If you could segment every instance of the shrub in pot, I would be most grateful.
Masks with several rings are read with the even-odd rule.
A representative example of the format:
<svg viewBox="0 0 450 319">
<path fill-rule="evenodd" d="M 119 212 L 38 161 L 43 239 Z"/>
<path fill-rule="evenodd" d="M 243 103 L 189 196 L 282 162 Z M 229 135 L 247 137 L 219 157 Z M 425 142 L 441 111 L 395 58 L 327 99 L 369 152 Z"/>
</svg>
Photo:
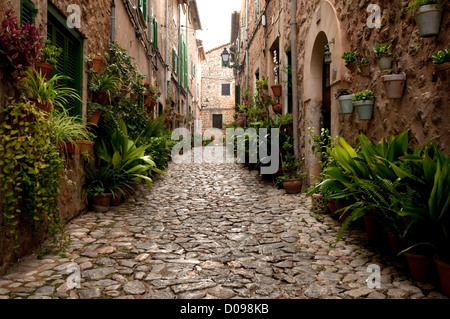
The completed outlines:
<svg viewBox="0 0 450 319">
<path fill-rule="evenodd" d="M 62 48 L 59 48 L 52 44 L 51 40 L 44 41 L 44 46 L 41 51 L 41 59 L 36 65 L 43 75 L 43 76 L 46 81 L 50 79 L 53 70 L 57 65 L 58 61 L 58 57 L 62 54 L 63 50 Z"/>
<path fill-rule="evenodd" d="M 303 156 L 299 161 L 296 161 L 292 153 L 293 149 L 293 146 L 290 141 L 290 138 L 284 142 L 281 153 L 280 154 L 282 162 L 282 171 L 283 175 L 278 177 L 276 181 L 276 185 L 282 185 L 285 190 L 287 194 L 297 194 L 301 192 L 303 183 L 302 184 L 302 179 L 307 175 L 300 170 L 300 163 L 304 160 Z"/>
<path fill-rule="evenodd" d="M 353 99 L 352 101 L 353 94 L 350 94 L 347 90 L 343 89 L 339 89 L 335 96 L 337 100 L 338 100 L 341 107 L 342 113 L 347 114 L 353 113 Z"/>
<path fill-rule="evenodd" d="M 111 99 L 111 95 L 116 92 L 119 84 L 119 79 L 117 76 L 109 74 L 104 70 L 100 72 L 92 74 L 89 83 L 89 89 L 93 96 L 93 101 L 98 103 L 104 105 L 110 104 Z"/>
<path fill-rule="evenodd" d="M 384 70 L 391 69 L 392 63 L 392 54 L 391 56 L 390 50 L 391 44 L 389 43 L 385 43 L 383 44 L 379 44 L 374 47 L 374 52 L 377 58 L 378 58 L 378 62 L 377 62 L 379 67 L 382 71 Z"/>
<path fill-rule="evenodd" d="M 357 54 L 356 49 L 351 50 L 351 51 L 343 53 L 342 58 L 345 62 L 345 66 L 353 73 L 355 73 L 357 69 Z"/>
<path fill-rule="evenodd" d="M 415 20 L 419 30 L 421 37 L 432 37 L 438 35 L 441 23 L 443 8 L 446 2 L 445 0 L 416 0 L 409 3 L 406 10 L 415 10 Z"/>
<path fill-rule="evenodd" d="M 35 102 L 37 106 L 46 111 L 51 111 L 56 107 L 63 111 L 71 100 L 82 101 L 78 93 L 75 89 L 64 86 L 64 81 L 70 79 L 69 77 L 60 75 L 55 75 L 46 81 L 40 71 L 28 70 L 27 75 L 22 81 L 20 89 L 27 98 Z"/>
<path fill-rule="evenodd" d="M 362 75 L 369 76 L 370 74 L 370 64 L 371 60 L 367 58 L 364 58 L 358 61 L 358 66 L 360 71 Z"/>
<path fill-rule="evenodd" d="M 399 74 L 395 74 L 383 75 L 382 78 L 383 82 L 387 95 L 388 99 L 398 99 L 402 98 L 406 81 L 406 74 L 403 72 Z"/>
<path fill-rule="evenodd" d="M 450 49 L 446 47 L 446 49 L 439 51 L 435 52 L 432 56 L 432 60 L 434 64 L 435 69 L 435 73 L 444 81 L 448 79 L 450 79 Z"/>
<path fill-rule="evenodd" d="M 374 102 L 375 98 L 373 92 L 369 90 L 363 90 L 365 91 L 358 92 L 354 94 L 352 98 L 354 106 L 355 106 L 360 120 L 369 120 L 372 118 L 373 112 Z"/>
</svg>

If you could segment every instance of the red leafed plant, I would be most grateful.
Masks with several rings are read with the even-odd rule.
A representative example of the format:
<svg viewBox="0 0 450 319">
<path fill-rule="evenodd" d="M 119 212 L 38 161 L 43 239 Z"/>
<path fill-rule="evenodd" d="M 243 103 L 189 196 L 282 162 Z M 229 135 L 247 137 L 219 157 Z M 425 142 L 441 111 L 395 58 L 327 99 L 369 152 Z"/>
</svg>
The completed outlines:
<svg viewBox="0 0 450 319">
<path fill-rule="evenodd" d="M 36 27 L 29 22 L 20 27 L 16 22 L 17 17 L 12 15 L 12 9 L 5 12 L 6 19 L 2 21 L 0 29 L 0 68 L 3 74 L 16 82 L 20 80 L 24 71 L 26 71 L 30 65 L 34 65 L 41 57 L 41 50 L 44 46 L 43 43 L 43 39 Z"/>
</svg>

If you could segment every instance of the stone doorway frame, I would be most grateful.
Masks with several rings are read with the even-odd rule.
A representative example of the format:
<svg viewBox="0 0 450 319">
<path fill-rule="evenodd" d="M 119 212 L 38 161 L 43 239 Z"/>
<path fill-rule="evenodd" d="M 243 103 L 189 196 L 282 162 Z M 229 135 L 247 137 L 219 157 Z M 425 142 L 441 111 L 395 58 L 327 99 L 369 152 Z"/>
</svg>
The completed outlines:
<svg viewBox="0 0 450 319">
<path fill-rule="evenodd" d="M 305 111 L 305 131 L 310 127 L 314 127 L 317 135 L 320 131 L 322 108 L 322 90 L 324 49 L 326 44 L 330 43 L 330 50 L 332 54 L 332 62 L 330 66 L 331 104 L 331 136 L 337 136 L 340 130 L 339 117 L 339 106 L 337 101 L 333 97 L 344 74 L 344 63 L 342 58 L 342 54 L 344 45 L 341 30 L 340 22 L 334 7 L 329 1 L 325 0 L 319 3 L 313 16 L 305 42 L 305 56 L 303 73 L 303 91 L 302 100 Z M 311 149 L 307 147 L 305 157 L 305 164 L 309 175 L 319 176 L 321 172 L 317 157 Z M 310 177 L 309 184 L 314 184 L 314 178 Z M 306 139 L 311 138 L 306 135 Z"/>
</svg>

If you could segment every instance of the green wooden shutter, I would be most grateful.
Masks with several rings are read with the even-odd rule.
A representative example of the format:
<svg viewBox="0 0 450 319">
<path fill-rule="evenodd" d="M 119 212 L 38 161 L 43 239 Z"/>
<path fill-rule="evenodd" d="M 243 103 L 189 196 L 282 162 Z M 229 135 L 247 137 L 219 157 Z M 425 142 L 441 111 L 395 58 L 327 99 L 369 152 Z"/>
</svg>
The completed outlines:
<svg viewBox="0 0 450 319">
<path fill-rule="evenodd" d="M 259 0 L 255 0 L 255 21 L 257 21 L 259 16 Z"/>
<path fill-rule="evenodd" d="M 38 11 L 35 7 L 35 6 L 31 1 L 27 0 L 21 0 L 20 17 L 21 25 L 25 24 L 29 22 L 34 24 L 35 18 L 35 17 Z"/>
<path fill-rule="evenodd" d="M 178 62 L 179 70 L 179 84 L 182 85 L 183 85 L 184 82 L 183 77 L 184 79 L 183 62 L 183 39 L 182 35 L 180 35 L 179 50 Z"/>
<path fill-rule="evenodd" d="M 185 65 L 184 70 L 184 87 L 187 88 L 188 86 L 188 61 L 187 52 L 187 48 L 185 43 L 183 43 L 184 51 L 184 61 Z"/>
<path fill-rule="evenodd" d="M 177 64 L 178 60 L 178 57 L 175 50 L 176 49 L 172 49 L 172 67 L 175 74 L 178 74 L 178 68 Z"/>
<path fill-rule="evenodd" d="M 153 18 L 152 21 L 152 28 L 153 34 L 152 32 L 153 38 L 153 47 L 155 51 L 158 51 L 158 26 L 156 18 Z"/>
<path fill-rule="evenodd" d="M 51 40 L 52 44 L 59 48 L 62 48 L 63 52 L 58 58 L 55 71 L 56 73 L 67 76 L 71 79 L 65 80 L 63 84 L 78 91 L 78 92 L 81 97 L 82 89 L 82 42 L 81 37 L 76 37 L 62 24 L 50 14 L 47 24 L 47 38 Z M 81 101 L 69 100 L 65 106 L 71 115 L 81 115 L 82 113 Z"/>
</svg>

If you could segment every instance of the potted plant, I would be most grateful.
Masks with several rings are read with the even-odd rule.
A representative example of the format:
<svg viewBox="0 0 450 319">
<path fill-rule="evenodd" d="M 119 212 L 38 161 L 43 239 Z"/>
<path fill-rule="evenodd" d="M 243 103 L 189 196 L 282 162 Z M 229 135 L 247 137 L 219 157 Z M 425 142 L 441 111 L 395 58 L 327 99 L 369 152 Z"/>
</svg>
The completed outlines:
<svg viewBox="0 0 450 319">
<path fill-rule="evenodd" d="M 379 44 L 374 47 L 374 52 L 376 56 L 378 59 L 378 65 L 381 71 L 382 70 L 391 69 L 392 61 L 392 56 L 390 52 L 391 43 L 385 43 L 383 44 Z"/>
<path fill-rule="evenodd" d="M 95 73 L 99 73 L 101 70 L 103 64 L 104 58 L 99 54 L 95 55 L 89 55 L 86 59 L 86 63 L 88 64 L 89 68 L 93 70 Z"/>
<path fill-rule="evenodd" d="M 34 102 L 37 107 L 47 112 L 51 112 L 55 106 L 63 110 L 68 104 L 70 100 L 75 100 L 82 101 L 78 93 L 75 89 L 67 87 L 60 83 L 71 78 L 60 75 L 55 75 L 46 81 L 40 71 L 32 70 L 27 70 L 27 76 L 22 81 L 21 90 L 26 97 Z"/>
<path fill-rule="evenodd" d="M 388 99 L 398 99 L 402 98 L 406 81 L 406 73 L 403 72 L 399 74 L 394 74 L 394 73 L 393 69 L 388 75 L 384 75 L 383 74 L 382 79 L 387 95 Z"/>
<path fill-rule="evenodd" d="M 419 30 L 421 37 L 432 37 L 438 35 L 442 18 L 443 8 L 447 2 L 444 0 L 416 0 L 409 3 L 406 10 L 416 10 L 415 15 L 415 20 Z"/>
<path fill-rule="evenodd" d="M 369 90 L 363 90 L 365 91 L 358 92 L 354 94 L 352 98 L 354 106 L 355 106 L 360 120 L 368 120 L 372 118 L 374 102 L 375 97 L 374 96 L 373 92 Z"/>
<path fill-rule="evenodd" d="M 343 53 L 342 58 L 345 62 L 345 66 L 353 73 L 355 73 L 357 69 L 357 54 L 356 49 L 351 50 L 351 51 Z"/>
<path fill-rule="evenodd" d="M 97 168 L 93 167 L 89 161 L 86 170 L 86 179 L 85 190 L 88 198 L 92 200 L 93 206 L 96 211 L 105 212 L 109 209 L 113 195 L 117 191 L 115 175 L 114 171 L 111 167 L 107 166 L 101 166 Z"/>
<path fill-rule="evenodd" d="M 289 139 L 283 143 L 283 152 L 280 153 L 282 161 L 282 171 L 283 175 L 279 176 L 276 180 L 276 185 L 282 185 L 285 190 L 287 194 L 297 194 L 301 192 L 303 184 L 302 180 L 306 175 L 306 173 L 300 170 L 300 162 L 304 159 L 303 157 L 297 162 L 292 154 L 293 147 Z"/>
<path fill-rule="evenodd" d="M 342 113 L 347 114 L 349 114 L 353 112 L 353 99 L 352 101 L 353 94 L 350 94 L 347 90 L 343 89 L 339 89 L 335 96 L 336 98 L 339 102 L 341 107 Z"/>
<path fill-rule="evenodd" d="M 151 109 L 156 105 L 158 97 L 160 96 L 160 93 L 157 86 L 152 86 L 149 82 L 145 82 L 144 85 L 145 90 L 144 93 L 145 99 L 144 97 L 144 102 L 147 107 Z"/>
<path fill-rule="evenodd" d="M 89 84 L 89 89 L 93 96 L 93 101 L 105 106 L 107 104 L 111 101 L 111 96 L 116 90 L 119 82 L 119 78 L 115 75 L 111 75 L 104 71 L 99 71 L 101 72 L 92 74 Z"/>
<path fill-rule="evenodd" d="M 101 117 L 102 113 L 108 109 L 105 106 L 98 103 L 94 102 L 91 101 L 88 105 L 87 120 L 87 122 L 94 125 L 98 125 L 99 122 Z"/>
<path fill-rule="evenodd" d="M 57 145 L 60 150 L 69 153 L 75 153 L 75 146 L 77 140 L 92 140 L 96 137 L 91 133 L 90 133 L 85 124 L 81 122 L 78 116 L 73 116 L 69 115 L 67 111 L 63 110 L 64 111 L 51 113 L 48 118 L 48 126 L 52 144 Z"/>
<path fill-rule="evenodd" d="M 276 103 L 272 105 L 273 112 L 276 114 L 282 114 L 282 108 L 281 103 Z"/>
<path fill-rule="evenodd" d="M 278 51 L 274 50 L 274 57 L 273 59 L 275 67 L 274 65 L 275 80 L 274 83 L 271 87 L 272 90 L 275 97 L 281 97 L 282 93 L 282 86 L 280 82 L 279 81 L 278 75 L 279 67 L 277 56 L 277 52 Z"/>
<path fill-rule="evenodd" d="M 368 58 L 363 58 L 358 61 L 358 66 L 360 71 L 362 75 L 369 76 L 370 74 L 370 64 L 371 60 Z"/>
<path fill-rule="evenodd" d="M 31 66 L 36 64 L 41 58 L 41 49 L 44 47 L 42 38 L 36 27 L 32 23 L 27 23 L 21 26 L 16 22 L 17 16 L 13 16 L 13 10 L 7 10 L 5 13 L 5 18 L 0 25 L 0 73 L 8 79 L 11 83 L 16 83 L 20 81 L 25 71 Z"/>
<path fill-rule="evenodd" d="M 446 49 L 439 51 L 435 52 L 432 56 L 432 60 L 434 64 L 435 69 L 435 73 L 444 81 L 450 78 L 450 49 L 446 47 Z"/>
<path fill-rule="evenodd" d="M 45 80 L 49 80 L 54 69 L 57 65 L 58 61 L 58 57 L 62 54 L 63 50 L 64 49 L 54 46 L 50 40 L 44 41 L 44 46 L 41 51 L 41 57 L 40 61 L 36 64 L 38 68 L 42 73 Z"/>
</svg>

